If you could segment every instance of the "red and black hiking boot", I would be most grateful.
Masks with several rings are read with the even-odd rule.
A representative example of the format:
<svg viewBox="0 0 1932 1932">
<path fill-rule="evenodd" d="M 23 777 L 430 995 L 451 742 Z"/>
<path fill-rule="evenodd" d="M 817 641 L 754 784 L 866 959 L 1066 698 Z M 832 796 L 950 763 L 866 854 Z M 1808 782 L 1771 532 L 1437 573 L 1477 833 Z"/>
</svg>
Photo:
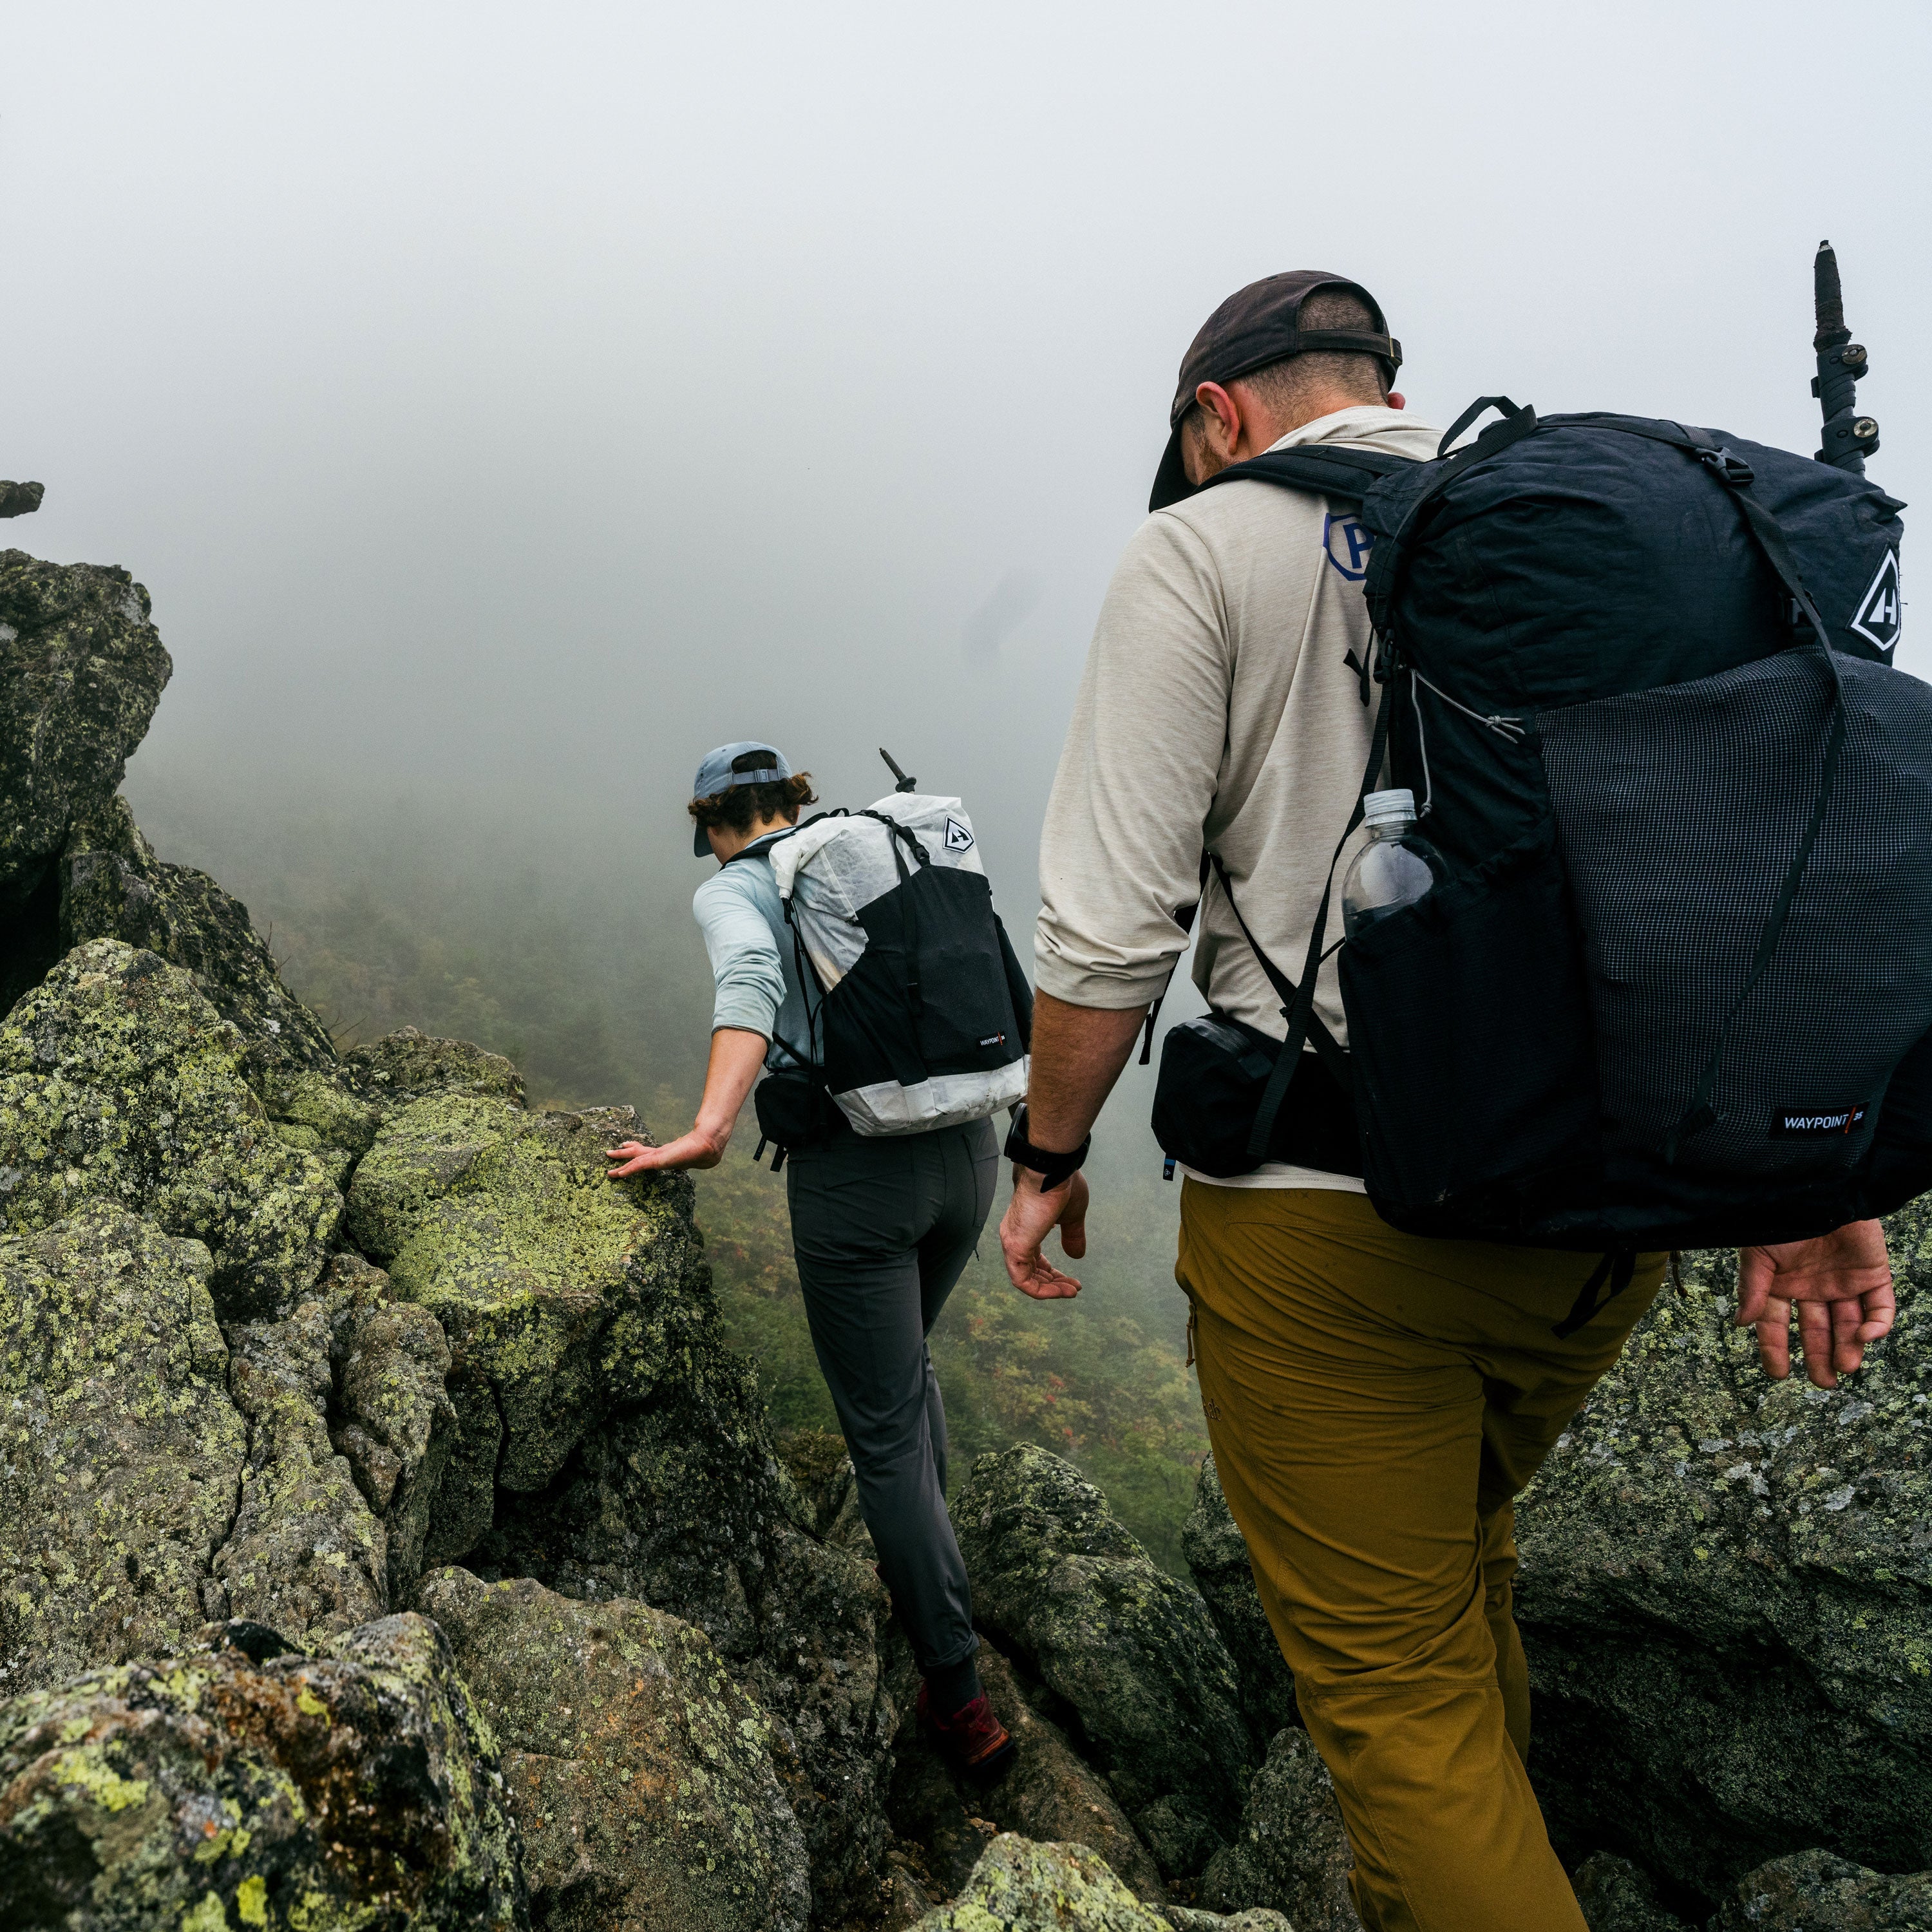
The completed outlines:
<svg viewBox="0 0 1932 1932">
<path fill-rule="evenodd" d="M 987 1695 L 982 1691 L 949 1718 L 940 1718 L 932 1712 L 926 1684 L 922 1682 L 917 1698 L 917 1714 L 922 1725 L 928 1729 L 953 1768 L 986 1782 L 998 1781 L 1011 1768 L 1017 1749 L 1014 1739 L 993 1712 Z"/>
</svg>

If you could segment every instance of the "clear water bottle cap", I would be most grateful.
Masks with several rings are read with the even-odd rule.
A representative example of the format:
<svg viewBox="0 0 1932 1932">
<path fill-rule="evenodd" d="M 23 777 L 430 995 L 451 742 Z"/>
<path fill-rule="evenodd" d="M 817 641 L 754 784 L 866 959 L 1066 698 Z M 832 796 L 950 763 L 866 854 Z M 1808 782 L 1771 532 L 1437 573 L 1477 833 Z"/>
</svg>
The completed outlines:
<svg viewBox="0 0 1932 1932">
<path fill-rule="evenodd" d="M 1369 794 L 1364 799 L 1364 823 L 1371 830 L 1382 826 L 1414 824 L 1417 818 L 1413 790 L 1404 788 Z"/>
</svg>

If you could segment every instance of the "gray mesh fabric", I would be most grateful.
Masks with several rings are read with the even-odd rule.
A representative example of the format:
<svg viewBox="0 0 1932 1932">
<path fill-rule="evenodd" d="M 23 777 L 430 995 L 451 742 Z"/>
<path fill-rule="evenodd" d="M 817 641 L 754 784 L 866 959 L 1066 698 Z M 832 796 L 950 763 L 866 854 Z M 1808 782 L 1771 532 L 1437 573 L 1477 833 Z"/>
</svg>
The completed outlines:
<svg viewBox="0 0 1932 1932">
<path fill-rule="evenodd" d="M 1832 692 L 1822 652 L 1796 648 L 1707 679 L 1544 712 L 1536 719 L 1562 855 L 1585 943 L 1608 1160 L 1657 1157 L 1682 1117 L 1749 974 L 1766 920 L 1814 807 Z M 1892 1066 L 1932 1024 L 1932 687 L 1882 665 L 1839 658 L 1846 731 L 1828 808 L 1769 969 L 1730 1023 L 1712 1102 L 1718 1120 L 1683 1142 L 1676 1165 L 1689 1172 L 1801 1178 L 1848 1171 L 1867 1151 Z M 1787 1114 L 1825 1117 L 1862 1107 L 1868 1111 L 1843 1132 L 1778 1132 Z"/>
</svg>

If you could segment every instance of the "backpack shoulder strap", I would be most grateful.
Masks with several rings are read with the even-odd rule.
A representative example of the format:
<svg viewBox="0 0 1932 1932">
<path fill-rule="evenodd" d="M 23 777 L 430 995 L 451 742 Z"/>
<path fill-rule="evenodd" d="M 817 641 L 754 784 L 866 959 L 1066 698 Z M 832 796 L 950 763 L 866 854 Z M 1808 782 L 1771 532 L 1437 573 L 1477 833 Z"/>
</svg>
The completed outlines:
<svg viewBox="0 0 1932 1932">
<path fill-rule="evenodd" d="M 1320 446 L 1271 451 L 1220 471 L 1201 486 L 1203 489 L 1238 480 L 1258 480 L 1288 489 L 1357 502 L 1382 478 L 1413 466 L 1418 460 L 1350 446 Z"/>
</svg>

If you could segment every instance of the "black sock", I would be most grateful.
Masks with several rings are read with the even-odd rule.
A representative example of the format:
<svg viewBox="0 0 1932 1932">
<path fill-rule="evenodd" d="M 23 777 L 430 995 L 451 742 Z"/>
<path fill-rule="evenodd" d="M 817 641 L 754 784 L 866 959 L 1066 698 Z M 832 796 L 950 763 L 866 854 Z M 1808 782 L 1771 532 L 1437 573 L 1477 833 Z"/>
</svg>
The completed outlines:
<svg viewBox="0 0 1932 1932">
<path fill-rule="evenodd" d="M 972 1653 L 969 1652 L 964 1658 L 952 1664 L 936 1667 L 924 1673 L 930 1709 L 939 1718 L 949 1719 L 980 1694 L 981 1688 Z"/>
</svg>

